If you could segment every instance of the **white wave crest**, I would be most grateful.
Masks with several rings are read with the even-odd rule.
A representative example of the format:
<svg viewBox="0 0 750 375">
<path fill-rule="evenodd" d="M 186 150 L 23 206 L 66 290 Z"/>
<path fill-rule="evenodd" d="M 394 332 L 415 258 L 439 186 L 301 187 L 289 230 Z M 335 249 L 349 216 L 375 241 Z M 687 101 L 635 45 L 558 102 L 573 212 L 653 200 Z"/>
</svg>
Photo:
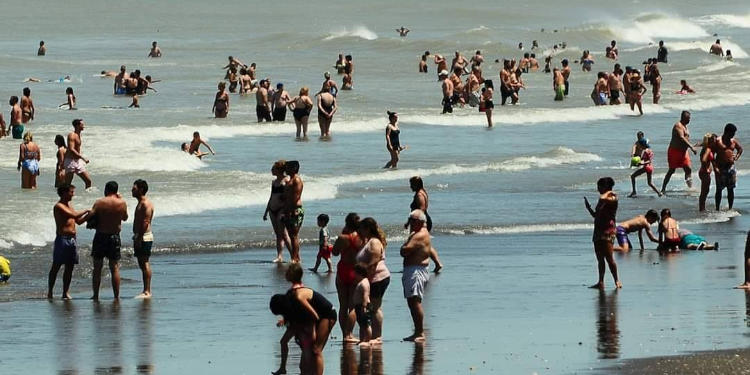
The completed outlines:
<svg viewBox="0 0 750 375">
<path fill-rule="evenodd" d="M 735 217 L 742 216 L 739 212 L 735 210 L 727 210 L 729 211 L 713 212 L 709 212 L 707 215 L 692 219 L 682 220 L 681 223 L 688 224 L 696 224 L 717 223 L 726 222 Z"/>
<path fill-rule="evenodd" d="M 693 21 L 701 25 L 710 26 L 721 25 L 738 28 L 750 28 L 750 13 L 743 15 L 721 14 L 710 15 L 694 18 Z"/>
<path fill-rule="evenodd" d="M 343 28 L 335 30 L 330 32 L 328 36 L 323 39 L 327 41 L 336 39 L 341 38 L 349 37 L 360 38 L 366 40 L 376 40 L 378 37 L 376 33 L 370 30 L 364 26 L 356 26 L 351 28 Z"/>
<path fill-rule="evenodd" d="M 637 17 L 633 22 L 616 22 L 604 28 L 609 30 L 618 41 L 633 43 L 654 43 L 658 38 L 673 39 L 691 39 L 705 37 L 709 35 L 702 27 L 688 20 L 680 18 L 656 14 Z"/>
<path fill-rule="evenodd" d="M 665 46 L 672 51 L 699 50 L 705 51 L 708 53 L 709 48 L 713 42 L 712 40 L 708 40 L 704 41 L 678 42 L 670 42 Z M 739 59 L 745 59 L 750 56 L 739 45 L 727 40 L 721 40 L 722 47 L 726 50 L 728 49 L 732 51 L 732 57 Z"/>
</svg>

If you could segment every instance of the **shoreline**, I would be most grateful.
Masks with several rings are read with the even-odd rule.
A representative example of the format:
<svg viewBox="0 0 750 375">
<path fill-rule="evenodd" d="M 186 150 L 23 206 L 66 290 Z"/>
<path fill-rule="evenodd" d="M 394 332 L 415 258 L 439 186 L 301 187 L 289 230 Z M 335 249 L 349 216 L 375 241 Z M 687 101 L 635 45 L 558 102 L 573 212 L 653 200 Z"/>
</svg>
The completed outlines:
<svg viewBox="0 0 750 375">
<path fill-rule="evenodd" d="M 620 364 L 598 369 L 591 373 L 596 374 L 616 374 L 620 375 L 653 374 L 661 374 L 665 375 L 672 374 L 686 375 L 697 374 L 750 374 L 750 348 L 737 348 L 735 349 L 709 350 L 666 356 L 660 356 L 630 359 L 624 361 Z"/>
</svg>

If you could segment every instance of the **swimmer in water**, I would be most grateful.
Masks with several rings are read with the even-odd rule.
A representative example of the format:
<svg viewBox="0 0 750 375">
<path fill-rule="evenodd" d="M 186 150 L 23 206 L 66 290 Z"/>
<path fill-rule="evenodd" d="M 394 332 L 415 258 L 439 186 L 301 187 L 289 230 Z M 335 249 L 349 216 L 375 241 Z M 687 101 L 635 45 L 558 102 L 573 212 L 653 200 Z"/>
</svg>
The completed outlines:
<svg viewBox="0 0 750 375">
<path fill-rule="evenodd" d="M 40 79 L 33 77 L 29 77 L 23 80 L 24 83 L 28 82 L 37 83 L 41 82 L 41 79 Z"/>
<path fill-rule="evenodd" d="M 717 39 L 714 44 L 710 46 L 709 53 L 715 55 L 724 57 L 724 52 L 722 47 L 720 43 L 720 39 Z"/>
<path fill-rule="evenodd" d="M 40 41 L 39 44 L 38 53 L 37 51 L 37 56 L 44 56 L 46 55 L 46 51 L 47 49 L 44 41 Z"/>
<path fill-rule="evenodd" d="M 683 79 L 683 80 L 680 81 L 681 89 L 675 93 L 682 94 L 695 93 L 695 90 L 690 87 L 687 83 L 687 81 Z"/>
<path fill-rule="evenodd" d="M 188 149 L 188 153 L 201 157 L 206 154 L 200 152 L 200 146 L 205 145 L 213 156 L 215 153 L 211 146 L 201 138 L 199 132 L 195 131 L 193 134 L 193 139 L 190 144 Z"/>
<path fill-rule="evenodd" d="M 66 90 L 66 103 L 61 104 L 59 107 L 62 108 L 62 107 L 67 105 L 69 108 L 69 110 L 76 110 L 76 98 L 74 94 L 73 89 L 72 87 L 68 87 Z"/>
<path fill-rule="evenodd" d="M 185 142 L 181 144 L 181 151 L 185 152 L 190 154 L 189 147 L 188 143 Z M 197 151 L 192 154 L 194 155 L 200 159 L 202 159 L 203 156 L 208 154 L 209 153 L 204 153 L 200 151 Z"/>
<path fill-rule="evenodd" d="M 117 76 L 117 72 L 113 71 L 110 71 L 102 70 L 99 75 L 102 78 L 113 78 Z"/>
<path fill-rule="evenodd" d="M 733 57 L 731 51 L 732 50 L 727 49 L 725 59 L 728 61 L 733 61 Z"/>
<path fill-rule="evenodd" d="M 399 34 L 402 37 L 406 37 L 410 30 L 402 26 L 400 29 L 396 29 L 396 30 Z"/>
<path fill-rule="evenodd" d="M 147 57 L 152 58 L 158 58 L 162 57 L 162 53 L 160 49 L 157 45 L 157 42 L 155 41 L 152 42 L 152 47 Z"/>
</svg>

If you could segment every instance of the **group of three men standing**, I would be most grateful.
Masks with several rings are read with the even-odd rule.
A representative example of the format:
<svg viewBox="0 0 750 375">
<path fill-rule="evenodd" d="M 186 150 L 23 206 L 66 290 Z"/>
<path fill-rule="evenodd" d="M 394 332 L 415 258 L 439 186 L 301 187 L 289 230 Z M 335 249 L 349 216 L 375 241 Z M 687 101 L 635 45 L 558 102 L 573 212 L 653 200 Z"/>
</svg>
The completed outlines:
<svg viewBox="0 0 750 375">
<path fill-rule="evenodd" d="M 71 299 L 69 291 L 74 266 L 79 263 L 78 246 L 76 235 L 76 226 L 86 222 L 88 228 L 96 230 L 93 241 L 91 253 L 94 268 L 92 278 L 93 300 L 98 300 L 104 258 L 108 258 L 114 298 L 118 300 L 120 283 L 119 262 L 121 255 L 121 243 L 120 234 L 123 221 L 128 219 L 127 205 L 121 194 L 118 193 L 118 184 L 114 181 L 110 181 L 105 184 L 104 196 L 96 201 L 90 210 L 78 211 L 74 209 L 71 201 L 75 194 L 75 186 L 67 184 L 58 187 L 57 192 L 60 199 L 55 205 L 53 210 L 56 226 L 56 236 L 54 244 L 53 261 L 48 280 L 48 299 L 53 298 L 53 289 L 59 269 L 64 266 L 62 299 Z M 149 262 L 153 240 L 151 226 L 154 210 L 152 202 L 146 197 L 148 186 L 146 181 L 139 179 L 134 182 L 131 195 L 139 201 L 134 211 L 133 234 L 134 256 L 138 259 L 138 263 L 143 275 L 143 291 L 136 298 L 151 298 L 151 271 Z"/>
</svg>

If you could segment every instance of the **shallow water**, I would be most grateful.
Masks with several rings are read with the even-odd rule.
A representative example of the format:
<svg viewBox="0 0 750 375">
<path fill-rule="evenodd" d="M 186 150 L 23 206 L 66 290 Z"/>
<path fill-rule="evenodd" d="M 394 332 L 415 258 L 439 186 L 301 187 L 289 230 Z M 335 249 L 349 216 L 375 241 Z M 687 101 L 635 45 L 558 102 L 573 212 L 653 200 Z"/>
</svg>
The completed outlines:
<svg viewBox="0 0 750 375">
<path fill-rule="evenodd" d="M 423 175 L 435 224 L 435 242 L 450 268 L 433 283 L 427 299 L 431 340 L 422 348 L 396 343 L 410 328 L 397 280 L 386 300 L 389 330 L 382 352 L 372 352 L 371 368 L 385 373 L 488 372 L 575 372 L 617 358 L 746 345 L 745 298 L 726 288 L 739 281 L 745 210 L 748 196 L 745 159 L 740 159 L 735 211 L 698 214 L 695 191 L 686 191 L 680 173 L 674 174 L 669 198 L 656 198 L 639 178 L 639 199 L 625 199 L 629 186 L 628 154 L 637 130 L 644 130 L 656 154 L 655 185 L 664 177 L 670 128 L 684 108 L 693 112 L 690 130 L 695 141 L 706 132 L 720 133 L 725 122 L 737 123 L 741 141 L 750 102 L 748 58 L 750 10 L 745 2 L 662 1 L 597 5 L 576 1 L 552 9 L 544 0 L 504 4 L 475 0 L 470 8 L 439 0 L 427 6 L 390 1 L 367 4 L 338 1 L 316 4 L 268 3 L 261 7 L 239 2 L 166 1 L 148 5 L 146 16 L 123 21 L 110 6 L 74 0 L 63 3 L 43 1 L 33 17 L 21 3 L 4 4 L 6 37 L 0 50 L 0 98 L 18 94 L 29 85 L 37 108 L 37 119 L 29 127 L 44 152 L 38 192 L 21 191 L 15 166 L 18 141 L 0 140 L 0 216 L 0 253 L 13 260 L 14 274 L 9 285 L 0 288 L 0 310 L 12 318 L 0 324 L 18 344 L 0 358 L 1 364 L 21 372 L 36 347 L 45 347 L 38 363 L 39 372 L 74 370 L 87 373 L 100 366 L 129 373 L 145 364 L 167 373 L 197 369 L 230 372 L 273 369 L 277 332 L 266 308 L 268 296 L 285 288 L 269 260 L 273 236 L 269 224 L 261 219 L 270 181 L 270 164 L 280 158 L 301 160 L 307 218 L 301 234 L 308 244 L 316 240 L 315 215 L 328 212 L 335 233 L 350 210 L 376 218 L 390 234 L 392 255 L 405 234 L 401 228 L 411 200 L 408 177 Z M 79 210 L 91 205 L 109 179 L 117 180 L 125 194 L 135 178 L 147 179 L 156 208 L 155 299 L 148 305 L 126 300 L 116 308 L 106 301 L 96 307 L 81 299 L 68 304 L 42 302 L 54 231 L 51 209 L 56 199 L 52 186 L 54 134 L 66 134 L 74 117 L 84 118 L 83 147 L 96 188 L 91 193 L 79 188 L 74 203 Z M 649 43 L 665 39 L 671 64 L 659 67 L 664 77 L 662 105 L 645 105 L 646 116 L 636 118 L 626 107 L 593 108 L 588 97 L 596 73 L 573 72 L 570 98 L 555 104 L 549 74 L 527 73 L 519 107 L 495 107 L 495 129 L 485 130 L 485 116 L 467 108 L 448 116 L 440 116 L 440 94 L 431 63 L 429 75 L 416 74 L 418 56 L 425 50 L 449 56 L 457 49 L 468 55 L 481 48 L 486 58 L 485 76 L 497 81 L 497 58 L 520 57 L 516 44 L 522 40 L 528 49 L 535 38 L 540 44 L 539 58 L 562 40 L 569 46 L 554 59 L 577 59 L 585 48 L 595 52 L 595 70 L 612 70 L 602 51 L 612 38 L 619 41 L 622 65 L 637 66 L 656 51 Z M 618 217 L 623 220 L 651 208 L 669 207 L 684 226 L 723 244 L 719 253 L 691 253 L 663 259 L 650 252 L 619 257 L 626 289 L 601 296 L 578 286 L 591 282 L 594 272 L 589 237 L 591 219 L 582 207 L 581 196 L 595 197 L 595 180 L 610 174 L 622 199 Z M 339 52 L 355 55 L 355 90 L 341 93 L 331 142 L 318 141 L 314 118 L 310 125 L 310 142 L 294 142 L 294 124 L 255 124 L 254 98 L 232 95 L 229 119 L 211 119 L 210 106 L 228 54 L 259 65 L 259 76 L 283 82 L 292 95 L 304 84 L 315 90 Z M 164 81 L 154 85 L 160 91 L 142 98 L 140 110 L 124 110 L 130 100 L 110 95 L 112 80 L 95 77 L 100 70 L 115 70 L 122 64 Z M 396 172 L 379 169 L 388 159 L 383 139 L 386 109 L 401 112 L 402 143 L 409 145 Z M 197 129 L 219 153 L 200 162 L 178 150 Z M 326 351 L 328 369 L 348 368 L 361 357 L 334 344 Z M 91 270 L 89 257 L 84 255 L 73 280 L 76 296 L 86 295 Z M 715 34 L 734 52 L 735 62 L 726 62 L 705 53 Z M 73 113 L 58 109 L 67 86 L 75 88 L 79 110 Z M 127 255 L 128 295 L 134 295 L 140 279 Z M 145 59 L 151 40 L 158 40 L 165 56 L 158 60 Z M 682 78 L 698 91 L 697 95 L 675 95 Z M 334 300 L 332 279 L 312 280 Z M 55 348 L 67 341 L 87 343 L 70 352 Z M 40 38 L 49 46 L 46 57 L 34 56 Z M 79 241 L 87 248 L 93 234 L 81 227 Z M 404 40 L 393 29 L 403 24 L 414 31 Z M 66 75 L 73 77 L 71 83 L 47 83 Z M 39 77 L 45 83 L 25 84 L 25 77 Z M 391 257 L 392 270 L 401 270 L 397 257 Z M 310 263 L 314 250 L 303 255 Z"/>
</svg>

